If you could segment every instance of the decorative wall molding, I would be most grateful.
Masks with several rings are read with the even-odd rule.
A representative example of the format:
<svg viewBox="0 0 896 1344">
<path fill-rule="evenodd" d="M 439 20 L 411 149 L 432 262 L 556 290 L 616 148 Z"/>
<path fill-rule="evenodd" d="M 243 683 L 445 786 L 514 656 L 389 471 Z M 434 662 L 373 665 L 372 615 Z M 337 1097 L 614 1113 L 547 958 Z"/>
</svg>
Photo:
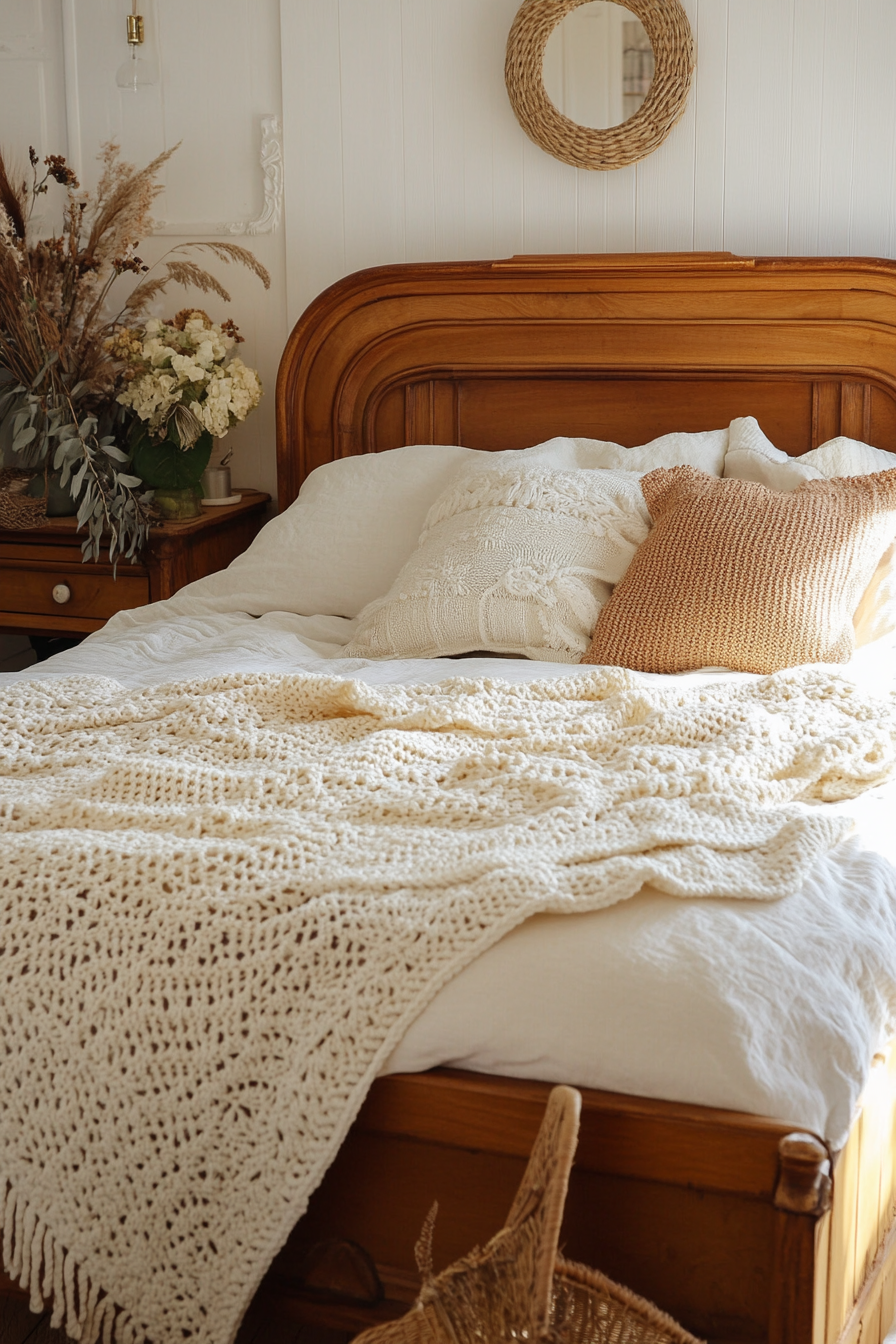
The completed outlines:
<svg viewBox="0 0 896 1344">
<path fill-rule="evenodd" d="M 264 202 L 261 214 L 255 220 L 213 223 L 202 222 L 160 221 L 153 233 L 157 235 L 178 236 L 255 235 L 274 232 L 281 224 L 284 189 L 282 127 L 280 117 L 270 113 L 261 118 L 262 137 L 260 155 L 260 164 L 263 181 Z"/>
<path fill-rule="evenodd" d="M 272 232 L 279 227 L 282 215 L 284 187 L 282 128 L 281 119 L 273 114 L 261 118 L 262 134 L 260 161 L 263 178 L 264 204 L 261 216 L 245 225 L 231 224 L 228 231 L 233 234 L 247 233 L 251 235 Z"/>
</svg>

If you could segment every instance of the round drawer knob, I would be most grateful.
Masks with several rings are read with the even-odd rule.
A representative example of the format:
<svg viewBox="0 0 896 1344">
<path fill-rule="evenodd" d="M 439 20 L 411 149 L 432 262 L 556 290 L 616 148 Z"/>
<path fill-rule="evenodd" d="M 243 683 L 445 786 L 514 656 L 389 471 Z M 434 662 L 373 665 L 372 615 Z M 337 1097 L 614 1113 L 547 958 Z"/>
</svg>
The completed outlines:
<svg viewBox="0 0 896 1344">
<path fill-rule="evenodd" d="M 65 604 L 70 600 L 72 595 L 70 587 L 66 583 L 61 583 L 54 586 L 52 590 L 52 599 L 58 604 Z"/>
</svg>

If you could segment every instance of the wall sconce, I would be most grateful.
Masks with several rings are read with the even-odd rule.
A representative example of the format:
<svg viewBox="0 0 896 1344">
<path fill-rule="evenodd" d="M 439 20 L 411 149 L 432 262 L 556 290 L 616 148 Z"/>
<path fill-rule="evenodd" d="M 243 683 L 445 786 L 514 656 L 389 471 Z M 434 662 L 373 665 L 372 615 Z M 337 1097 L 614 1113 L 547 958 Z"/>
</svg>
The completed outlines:
<svg viewBox="0 0 896 1344">
<path fill-rule="evenodd" d="M 144 19 L 142 15 L 137 13 L 137 0 L 132 0 L 132 13 L 127 16 L 127 39 L 129 46 L 129 58 L 117 69 L 116 80 L 118 87 L 135 91 L 140 87 L 157 84 L 158 80 L 158 73 L 155 61 L 138 55 L 138 50 L 145 41 Z"/>
</svg>

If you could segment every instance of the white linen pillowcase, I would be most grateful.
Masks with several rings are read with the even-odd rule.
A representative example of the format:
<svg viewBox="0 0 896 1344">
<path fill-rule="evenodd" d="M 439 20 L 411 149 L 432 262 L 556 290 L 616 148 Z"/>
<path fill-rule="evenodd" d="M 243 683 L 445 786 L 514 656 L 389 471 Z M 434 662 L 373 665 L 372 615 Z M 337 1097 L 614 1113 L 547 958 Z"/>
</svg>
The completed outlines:
<svg viewBox="0 0 896 1344">
<path fill-rule="evenodd" d="M 728 428 L 718 430 L 667 434 L 645 445 L 630 448 L 596 439 L 559 437 L 525 449 L 494 452 L 449 445 L 413 445 L 329 462 L 309 474 L 295 502 L 264 528 L 250 548 L 225 571 L 239 587 L 245 609 L 254 615 L 281 609 L 303 615 L 334 615 L 355 618 L 370 601 L 385 594 L 415 548 L 429 508 L 452 481 L 469 472 L 529 463 L 561 469 L 611 469 L 645 471 L 658 466 L 692 465 L 720 477 L 728 443 Z M 227 579 L 222 578 L 213 595 L 230 592 Z"/>
<path fill-rule="evenodd" d="M 545 466 L 560 470 L 583 469 L 611 469 L 645 473 L 660 467 L 690 465 L 717 477 L 721 476 L 728 447 L 729 431 L 725 429 L 709 431 L 668 433 L 643 445 L 628 448 L 612 442 L 579 437 L 558 437 L 525 449 L 506 450 L 488 455 L 501 470 L 512 466 Z"/>
<path fill-rule="evenodd" d="M 752 481 L 783 492 L 792 491 L 806 480 L 868 475 L 896 467 L 896 455 L 841 435 L 807 453 L 794 458 L 776 448 L 764 433 L 754 417 L 744 417 L 732 420 L 729 429 L 729 441 L 722 472 L 723 477 Z"/>
<path fill-rule="evenodd" d="M 255 617 L 279 611 L 301 615 L 355 618 L 368 603 L 386 593 L 415 548 L 429 508 L 450 483 L 467 472 L 529 462 L 554 468 L 646 470 L 656 466 L 692 465 L 719 477 L 729 438 L 726 430 L 668 434 L 644 446 L 630 448 L 599 440 L 559 437 L 527 449 L 494 452 L 451 445 L 414 445 L 332 461 L 309 473 L 296 500 L 263 528 L 248 549 L 226 568 L 184 587 L 162 607 L 156 604 L 112 617 L 117 625 L 146 623 L 163 615 L 244 612 Z"/>
<path fill-rule="evenodd" d="M 723 467 L 723 477 L 753 481 L 783 492 L 793 491 L 805 480 L 869 475 L 896 468 L 896 455 L 844 436 L 839 436 L 798 457 L 790 457 L 772 444 L 753 416 L 732 420 L 729 429 L 729 444 Z M 861 647 L 896 631 L 896 537 L 882 556 L 853 618 L 856 646 Z"/>
<path fill-rule="evenodd" d="M 361 612 L 355 633 L 344 654 L 371 658 L 434 657 L 484 650 L 558 662 L 578 663 L 587 647 L 598 613 L 649 531 L 650 519 L 640 487 L 640 473 L 610 469 L 590 470 L 518 465 L 509 470 L 493 468 L 465 475 L 438 498 L 429 511 L 418 548 L 403 567 L 386 596 L 373 601 Z"/>
<path fill-rule="evenodd" d="M 324 615 L 354 618 L 371 599 L 385 593 L 414 547 L 431 503 L 457 475 L 488 454 L 453 445 L 412 445 L 381 452 L 338 459 L 314 470 L 306 479 L 296 500 L 262 529 L 249 548 L 224 571 L 181 591 L 189 598 L 212 599 L 217 611 L 221 601 L 239 604 L 236 608 L 257 616 L 279 610 L 306 616 Z"/>
</svg>

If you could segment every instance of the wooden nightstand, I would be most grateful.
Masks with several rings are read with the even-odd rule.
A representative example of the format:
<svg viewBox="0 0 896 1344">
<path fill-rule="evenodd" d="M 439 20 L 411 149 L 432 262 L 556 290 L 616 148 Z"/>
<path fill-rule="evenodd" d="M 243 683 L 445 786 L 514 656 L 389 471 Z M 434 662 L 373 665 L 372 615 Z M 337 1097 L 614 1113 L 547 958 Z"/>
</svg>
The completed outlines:
<svg viewBox="0 0 896 1344">
<path fill-rule="evenodd" d="M 166 522 L 154 527 L 140 563 L 119 562 L 116 579 L 109 563 L 81 561 L 80 545 L 86 533 L 77 533 L 75 518 L 50 519 L 42 528 L 26 531 L 0 530 L 0 633 L 21 633 L 37 636 L 80 636 L 99 629 L 114 613 L 169 597 L 184 585 L 220 569 L 246 549 L 263 524 L 270 495 L 254 490 L 242 490 L 240 503 L 227 506 L 204 506 L 201 518 L 179 522 Z"/>
</svg>

